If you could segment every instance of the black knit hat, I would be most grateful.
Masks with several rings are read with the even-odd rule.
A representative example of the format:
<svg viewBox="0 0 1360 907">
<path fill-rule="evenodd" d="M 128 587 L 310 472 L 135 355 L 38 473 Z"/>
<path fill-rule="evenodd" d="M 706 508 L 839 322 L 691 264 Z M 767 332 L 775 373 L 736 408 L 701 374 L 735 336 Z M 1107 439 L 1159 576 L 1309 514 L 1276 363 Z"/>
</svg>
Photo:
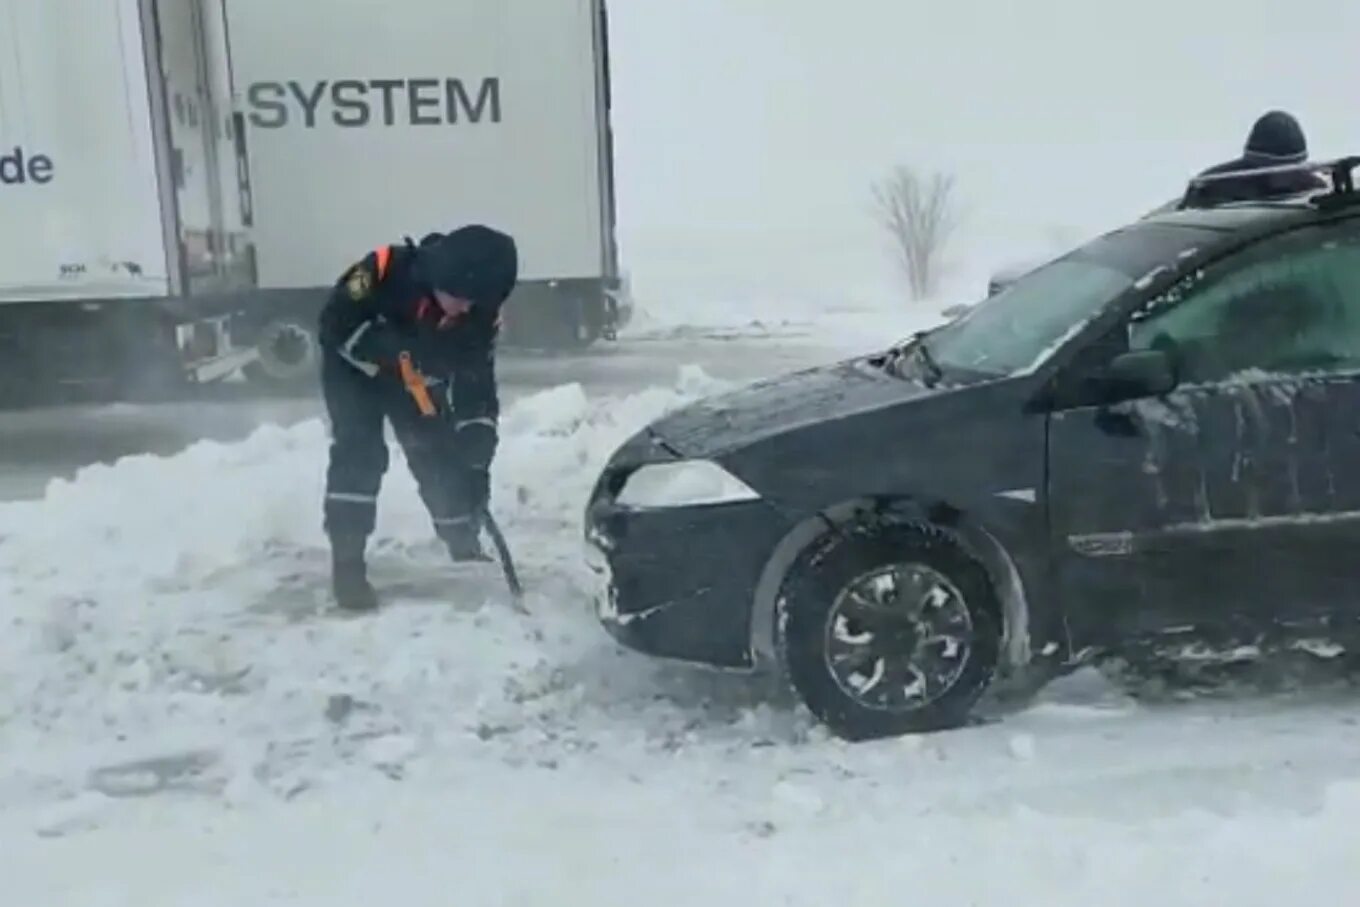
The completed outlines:
<svg viewBox="0 0 1360 907">
<path fill-rule="evenodd" d="M 1305 135 L 1298 121 L 1291 115 L 1283 111 L 1276 110 L 1267 113 L 1258 119 L 1251 131 L 1245 149 L 1247 158 L 1283 164 L 1303 162 L 1307 157 L 1307 145 Z"/>
<path fill-rule="evenodd" d="M 509 235 L 482 225 L 469 225 L 455 230 L 435 242 L 421 241 L 421 274 L 433 288 L 487 307 L 498 307 L 507 299 L 516 284 L 518 273 L 517 243 Z"/>
</svg>

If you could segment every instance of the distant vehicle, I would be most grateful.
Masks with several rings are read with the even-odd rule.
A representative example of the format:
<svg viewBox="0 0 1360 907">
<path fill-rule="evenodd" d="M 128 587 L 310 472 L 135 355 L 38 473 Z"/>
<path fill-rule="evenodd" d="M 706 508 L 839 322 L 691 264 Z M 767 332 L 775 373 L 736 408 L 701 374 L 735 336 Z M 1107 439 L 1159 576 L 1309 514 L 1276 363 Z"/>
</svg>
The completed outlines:
<svg viewBox="0 0 1360 907">
<path fill-rule="evenodd" d="M 543 348 L 581 348 L 614 335 L 632 311 L 616 245 L 609 51 L 605 0 L 390 0 L 328 0 L 322 5 L 261 0 L 227 0 L 234 106 L 243 116 L 242 142 L 251 167 L 252 217 L 260 290 L 245 325 L 261 349 L 256 379 L 283 384 L 313 380 L 316 371 L 315 316 L 327 289 L 352 260 L 375 246 L 478 220 L 514 234 L 521 253 L 521 281 L 506 310 L 505 344 Z"/>
<path fill-rule="evenodd" d="M 0 401 L 102 397 L 109 386 L 146 390 L 185 380 L 216 381 L 249 364 L 254 352 L 231 337 L 230 297 L 254 284 L 253 249 L 243 207 L 243 170 L 232 113 L 222 6 L 210 2 L 122 0 L 77 4 L 0 0 L 0 165 Z"/>
<path fill-rule="evenodd" d="M 607 28 L 604 0 L 395 0 L 379 8 L 364 0 L 327 0 L 323 16 L 314 5 L 258 0 L 120 0 L 77 4 L 0 0 L 0 321 L 0 397 L 120 397 L 137 387 L 223 380 L 240 372 L 268 387 L 309 385 L 317 374 L 315 320 L 326 291 L 352 261 L 376 246 L 479 220 L 514 233 L 521 252 L 521 283 L 510 302 L 503 339 L 507 346 L 576 349 L 615 335 L 632 310 L 616 247 Z"/>
<path fill-rule="evenodd" d="M 1104 235 L 1019 278 L 962 317 L 886 351 L 766 381 L 672 412 L 621 445 L 599 477 L 584 517 L 592 562 L 609 581 L 597 615 L 623 645 L 654 655 L 744 671 L 782 670 L 809 709 L 840 736 L 858 739 L 947 728 L 968 721 L 985 693 L 1031 692 L 1065 670 L 1111 657 L 1155 659 L 1317 637 L 1354 645 L 1360 618 L 1360 244 L 1360 197 L 1352 178 L 1360 157 L 1312 167 L 1331 178 L 1331 188 L 1303 199 L 1203 208 L 1164 212 Z"/>
</svg>

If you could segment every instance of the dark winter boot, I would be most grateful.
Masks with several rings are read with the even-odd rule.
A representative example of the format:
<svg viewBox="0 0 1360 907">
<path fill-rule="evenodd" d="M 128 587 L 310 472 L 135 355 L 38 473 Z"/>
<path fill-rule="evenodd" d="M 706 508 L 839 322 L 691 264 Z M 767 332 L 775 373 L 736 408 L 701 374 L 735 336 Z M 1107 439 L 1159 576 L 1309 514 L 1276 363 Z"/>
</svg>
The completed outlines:
<svg viewBox="0 0 1360 907">
<path fill-rule="evenodd" d="M 333 565 L 332 569 L 333 591 L 336 603 L 343 610 L 354 612 L 364 612 L 376 610 L 378 606 L 376 594 L 367 578 L 364 556 L 364 539 L 337 538 L 332 540 Z"/>
<path fill-rule="evenodd" d="M 445 543 L 452 559 L 455 563 L 491 561 L 481 544 L 476 523 L 468 522 L 445 528 L 440 534 Z"/>
</svg>

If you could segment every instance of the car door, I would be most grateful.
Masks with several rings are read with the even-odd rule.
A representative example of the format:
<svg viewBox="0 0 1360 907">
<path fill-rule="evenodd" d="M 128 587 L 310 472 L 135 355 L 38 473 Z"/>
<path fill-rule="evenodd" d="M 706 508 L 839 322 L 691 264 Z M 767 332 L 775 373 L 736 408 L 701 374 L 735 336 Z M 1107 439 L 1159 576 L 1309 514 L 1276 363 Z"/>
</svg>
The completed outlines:
<svg viewBox="0 0 1360 907">
<path fill-rule="evenodd" d="M 1354 616 L 1360 578 L 1360 410 L 1360 249 L 1355 220 L 1297 230 L 1254 245 L 1189 279 L 1136 312 L 1076 367 L 1093 377 L 1117 352 L 1161 350 L 1169 354 L 1180 376 L 1175 390 L 1160 396 L 1136 394 L 1127 399 L 1079 398 L 1051 413 L 1049 498 L 1053 567 L 1077 646 L 1182 629 L 1253 631 L 1276 622 L 1307 624 L 1339 613 Z"/>
</svg>

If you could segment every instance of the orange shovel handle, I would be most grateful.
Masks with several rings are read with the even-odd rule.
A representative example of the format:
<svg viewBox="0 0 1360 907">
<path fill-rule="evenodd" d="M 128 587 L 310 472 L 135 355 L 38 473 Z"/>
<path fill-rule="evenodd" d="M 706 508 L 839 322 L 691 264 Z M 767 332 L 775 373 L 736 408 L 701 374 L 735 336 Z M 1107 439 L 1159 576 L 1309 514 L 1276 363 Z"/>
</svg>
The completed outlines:
<svg viewBox="0 0 1360 907">
<path fill-rule="evenodd" d="M 419 373 L 412 364 L 409 353 L 403 351 L 399 357 L 399 364 L 402 380 L 407 390 L 415 400 L 423 416 L 432 416 L 436 414 L 436 409 L 430 396 L 428 389 Z"/>
</svg>

